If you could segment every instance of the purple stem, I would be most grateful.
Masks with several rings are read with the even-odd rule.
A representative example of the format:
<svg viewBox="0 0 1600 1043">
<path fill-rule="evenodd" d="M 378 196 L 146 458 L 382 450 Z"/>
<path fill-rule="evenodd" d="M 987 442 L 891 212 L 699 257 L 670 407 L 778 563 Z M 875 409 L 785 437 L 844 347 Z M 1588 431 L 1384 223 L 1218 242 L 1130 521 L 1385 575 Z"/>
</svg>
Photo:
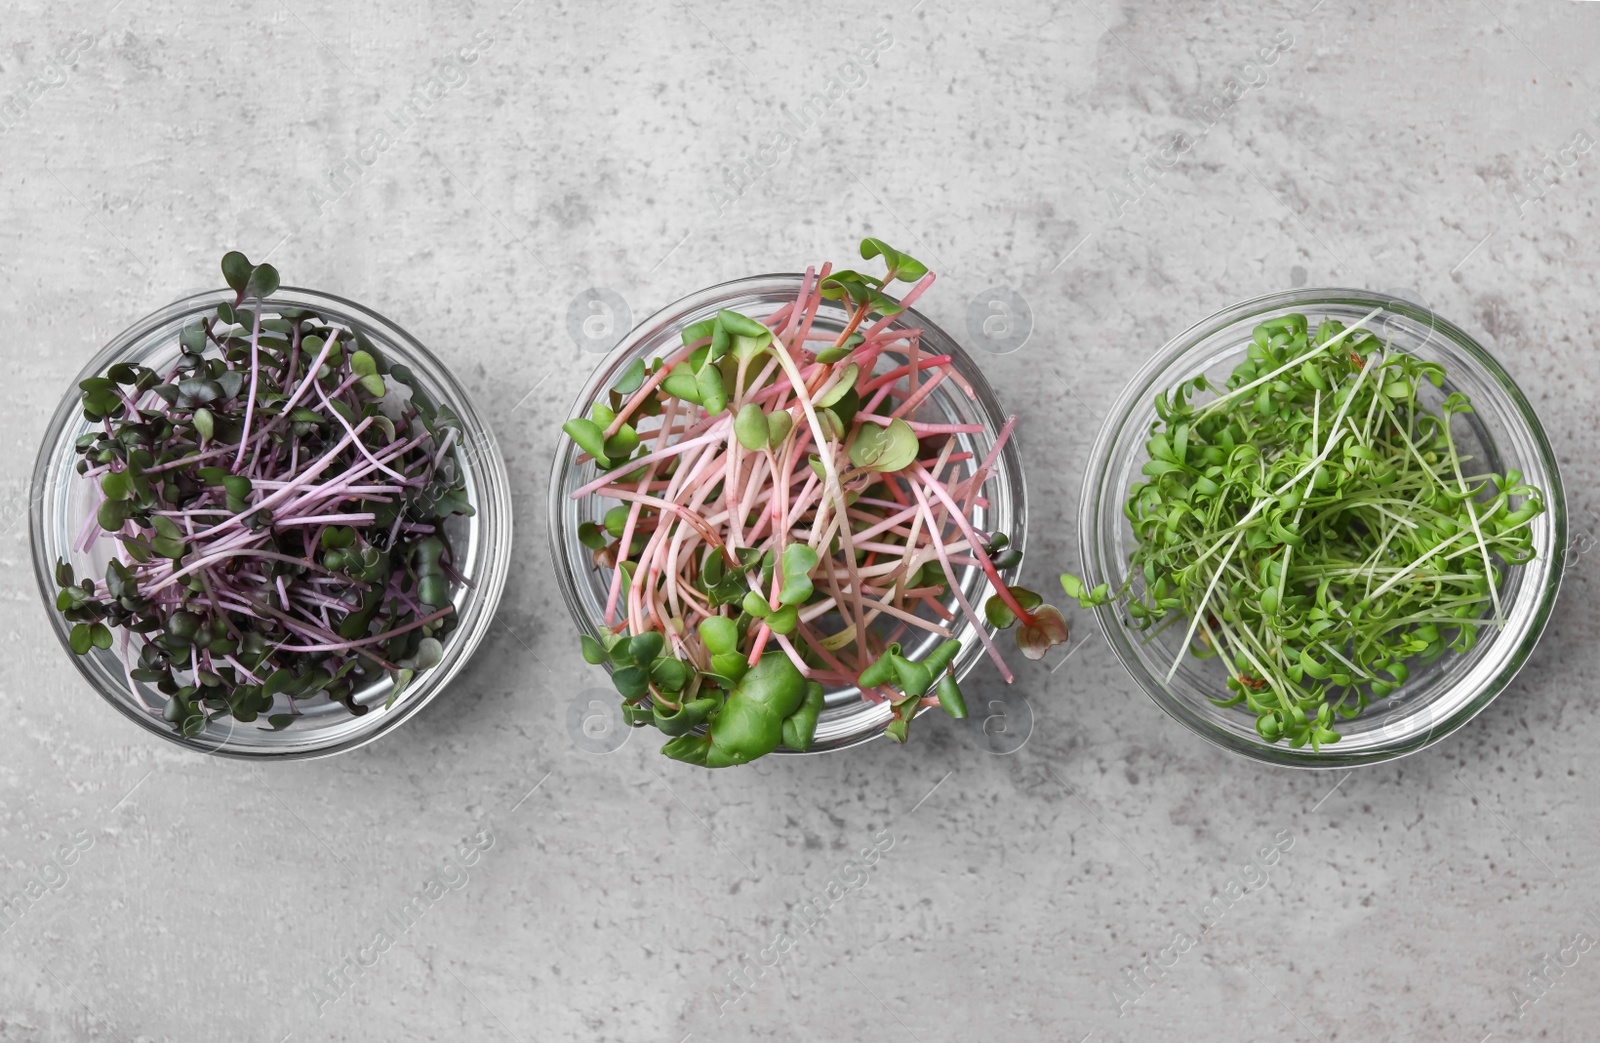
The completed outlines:
<svg viewBox="0 0 1600 1043">
<path fill-rule="evenodd" d="M 296 646 L 281 644 L 277 646 L 298 653 L 325 651 L 344 651 L 382 642 L 398 635 L 428 624 L 454 611 L 454 606 L 448 606 L 427 616 L 421 617 L 409 623 L 369 637 L 316 646 Z"/>
<path fill-rule="evenodd" d="M 239 447 L 232 469 L 233 473 L 238 473 L 243 465 L 245 454 L 250 441 L 250 434 L 259 376 L 259 337 L 261 322 L 261 308 L 258 303 L 253 319 L 251 341 L 251 376 L 248 400 Z"/>
<path fill-rule="evenodd" d="M 405 481 L 404 476 L 378 461 L 371 452 L 359 438 L 354 438 L 354 444 L 364 457 L 383 471 L 401 482 Z M 332 402 L 322 392 L 319 385 L 318 393 L 327 409 L 344 429 L 354 437 L 353 430 L 350 424 L 340 412 L 334 408 Z"/>
</svg>

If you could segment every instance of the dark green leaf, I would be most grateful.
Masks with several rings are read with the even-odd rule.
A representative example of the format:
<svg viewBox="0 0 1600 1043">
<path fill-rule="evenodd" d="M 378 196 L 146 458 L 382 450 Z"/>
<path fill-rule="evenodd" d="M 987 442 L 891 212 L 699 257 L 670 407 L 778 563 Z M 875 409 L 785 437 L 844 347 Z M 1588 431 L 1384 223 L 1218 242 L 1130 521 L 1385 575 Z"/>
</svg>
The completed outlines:
<svg viewBox="0 0 1600 1043">
<path fill-rule="evenodd" d="M 237 293 L 243 292 L 252 274 L 254 267 L 244 254 L 238 251 L 230 251 L 222 258 L 221 269 L 227 285 Z"/>
</svg>

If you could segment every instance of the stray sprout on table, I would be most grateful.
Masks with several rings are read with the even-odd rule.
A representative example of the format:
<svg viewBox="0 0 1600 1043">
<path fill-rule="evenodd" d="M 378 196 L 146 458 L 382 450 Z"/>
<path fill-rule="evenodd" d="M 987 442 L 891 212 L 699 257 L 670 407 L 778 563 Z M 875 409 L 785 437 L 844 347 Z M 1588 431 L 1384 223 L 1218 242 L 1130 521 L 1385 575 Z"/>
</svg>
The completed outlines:
<svg viewBox="0 0 1600 1043">
<path fill-rule="evenodd" d="M 981 460 L 961 448 L 983 425 L 918 421 L 917 407 L 945 383 L 972 398 L 974 392 L 945 355 L 923 355 L 919 331 L 893 322 L 935 279 L 921 262 L 871 237 L 861 242 L 862 259 L 882 258 L 885 274 L 808 269 L 797 297 L 760 319 L 725 310 L 683 329 L 682 346 L 665 358 L 635 360 L 591 413 L 563 426 L 599 474 L 572 495 L 617 500 L 599 522 L 585 522 L 578 535 L 599 568 L 612 570 L 602 636 L 583 635 L 583 653 L 590 663 L 610 663 L 629 723 L 654 725 L 673 738 L 662 748 L 666 756 L 711 768 L 746 763 L 781 746 L 804 752 L 813 741 L 827 686 L 859 688 L 863 698 L 893 707 L 887 734 L 901 743 L 918 708 L 937 705 L 958 719 L 967 713 L 950 666 L 961 649 L 950 628 L 958 612 L 971 621 L 1007 682 L 1012 677 L 955 570 L 980 568 L 997 591 L 984 607 L 988 622 L 1001 629 L 1019 622 L 1018 643 L 1035 660 L 1068 636 L 1062 614 L 1031 591 L 1004 583 L 999 572 L 1020 563 L 1005 534 L 976 529 L 984 483 L 1016 424 L 1011 417 Z M 849 319 L 838 333 L 813 327 L 824 301 L 837 301 Z M 903 654 L 902 639 L 916 632 L 944 637 L 918 662 Z M 898 300 L 888 290 L 896 281 L 911 284 Z"/>
<path fill-rule="evenodd" d="M 1338 742 L 1335 717 L 1350 719 L 1406 682 L 1412 656 L 1425 663 L 1473 647 L 1483 626 L 1503 627 L 1501 564 L 1520 565 L 1535 556 L 1529 523 L 1545 509 L 1542 494 L 1517 473 L 1469 473 L 1452 431 L 1451 417 L 1473 411 L 1466 396 L 1451 392 L 1436 411 L 1418 400 L 1424 382 L 1440 388 L 1447 377 L 1442 365 L 1388 350 L 1371 332 L 1330 319 L 1311 329 L 1304 314 L 1288 314 L 1256 326 L 1246 360 L 1235 368 L 1223 393 L 1201 405 L 1189 396 L 1211 388 L 1203 375 L 1157 396 L 1143 480 L 1134 484 L 1123 509 L 1137 538 L 1127 583 L 1117 592 L 1062 575 L 1065 592 L 1086 608 L 1125 598 L 1131 625 L 1156 632 L 1187 619 L 1187 634 L 1167 678 L 1171 680 L 1186 653 L 1231 663 L 1223 707 L 1245 703 L 1263 740 L 1299 746 Z M 1136 578 L 1143 581 L 1142 597 L 1129 593 Z"/>
<path fill-rule="evenodd" d="M 473 512 L 453 450 L 461 424 L 448 405 L 434 403 L 404 365 L 389 365 L 363 334 L 304 309 L 270 305 L 280 281 L 276 270 L 230 251 L 221 268 L 236 297 L 178 333 L 179 356 L 164 372 L 126 361 L 79 383 L 84 416 L 97 427 L 77 440 L 78 473 L 97 482 L 102 499 L 74 542 L 85 553 L 105 538 L 116 542 L 101 585 L 77 577 L 65 558 L 57 564 L 58 608 L 73 625 L 69 642 L 76 653 L 112 648 L 119 627 L 125 659 L 137 648 L 129 680 L 154 684 L 168 698 L 164 717 L 189 737 L 220 716 L 248 723 L 265 714 L 272 729 L 286 728 L 312 700 L 335 701 L 357 716 L 370 709 L 356 695 L 388 678 L 391 704 L 416 674 L 440 662 L 443 637 L 456 626 L 452 593 L 461 583 L 443 521 Z"/>
</svg>

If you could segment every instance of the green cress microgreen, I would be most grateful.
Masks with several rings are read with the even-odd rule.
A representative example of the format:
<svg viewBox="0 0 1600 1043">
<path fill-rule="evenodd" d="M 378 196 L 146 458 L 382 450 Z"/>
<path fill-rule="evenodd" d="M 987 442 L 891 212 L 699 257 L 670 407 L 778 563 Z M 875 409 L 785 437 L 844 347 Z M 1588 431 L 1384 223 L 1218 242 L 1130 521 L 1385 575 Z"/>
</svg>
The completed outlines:
<svg viewBox="0 0 1600 1043">
<path fill-rule="evenodd" d="M 1228 663 L 1227 696 L 1213 701 L 1250 710 L 1262 739 L 1314 747 L 1338 741 L 1337 719 L 1351 719 L 1407 681 L 1409 660 L 1429 661 L 1474 647 L 1482 627 L 1502 627 L 1502 567 L 1521 565 L 1535 556 L 1530 521 L 1545 510 L 1543 495 L 1516 471 L 1469 473 L 1452 431 L 1451 417 L 1473 411 L 1465 395 L 1451 392 L 1435 410 L 1420 400 L 1425 385 L 1441 388 L 1447 375 L 1442 365 L 1388 350 L 1373 333 L 1327 319 L 1312 329 L 1303 315 L 1291 313 L 1256 326 L 1247 354 L 1215 398 L 1201 406 L 1190 397 L 1210 389 L 1203 375 L 1158 395 L 1141 480 L 1132 486 L 1124 508 L 1137 536 L 1127 585 L 1115 592 L 1063 574 L 1063 590 L 1085 608 L 1123 600 L 1131 626 L 1145 630 L 1188 621 L 1188 634 L 1168 679 L 1186 653 Z"/>
<path fill-rule="evenodd" d="M 655 727 L 671 737 L 664 754 L 707 768 L 742 764 L 779 748 L 809 749 L 827 686 L 859 688 L 864 700 L 891 703 L 890 738 L 903 742 L 917 710 L 936 705 L 958 719 L 967 711 L 950 666 L 961 646 L 947 627 L 949 600 L 981 631 L 987 624 L 962 594 L 954 568 L 978 566 L 997 590 L 987 616 L 1019 627 L 1019 646 L 1032 658 L 1066 637 L 1059 611 L 999 575 L 1021 562 L 1003 534 L 984 535 L 972 527 L 988 466 L 1010 436 L 1014 420 L 1003 426 L 987 463 L 959 450 L 956 438 L 981 433 L 980 426 L 919 422 L 917 387 L 955 375 L 949 358 L 919 351 L 888 321 L 906 309 L 889 288 L 900 281 L 917 294 L 933 281 L 925 265 L 878 239 L 865 239 L 862 260 L 882 260 L 884 275 L 828 270 L 808 275 L 804 291 L 765 320 L 723 309 L 684 326 L 679 347 L 666 357 L 630 363 L 603 402 L 563 426 L 596 474 L 572 496 L 601 504 L 576 533 L 599 569 L 610 570 L 610 595 L 602 630 L 580 640 L 586 662 L 609 666 L 629 725 Z M 912 630 L 945 638 L 919 663 L 902 656 L 901 637 Z M 820 335 L 810 321 L 824 301 L 838 301 L 847 319 L 836 334 Z M 986 647 L 1008 681 L 1012 676 L 984 631 Z"/>
<path fill-rule="evenodd" d="M 472 514 L 458 455 L 460 422 L 449 406 L 433 402 L 405 366 L 390 366 L 365 336 L 306 308 L 280 307 L 268 300 L 279 288 L 278 271 L 234 251 L 223 256 L 221 273 L 236 297 L 179 330 L 179 360 L 164 372 L 126 361 L 79 383 L 84 417 L 98 427 L 77 441 L 77 473 L 95 481 L 103 498 L 78 551 L 106 538 L 117 546 L 101 586 L 59 561 L 57 607 L 71 625 L 69 644 L 77 654 L 114 647 L 113 628 L 123 631 L 130 676 L 167 695 L 164 718 L 191 737 L 218 717 L 288 728 L 309 699 L 333 700 L 357 716 L 370 710 L 356 695 L 387 678 L 391 704 L 416 676 L 441 662 L 444 638 L 457 624 L 451 596 L 459 583 L 442 523 L 448 516 Z M 391 381 L 408 389 L 404 403 L 389 395 Z"/>
</svg>

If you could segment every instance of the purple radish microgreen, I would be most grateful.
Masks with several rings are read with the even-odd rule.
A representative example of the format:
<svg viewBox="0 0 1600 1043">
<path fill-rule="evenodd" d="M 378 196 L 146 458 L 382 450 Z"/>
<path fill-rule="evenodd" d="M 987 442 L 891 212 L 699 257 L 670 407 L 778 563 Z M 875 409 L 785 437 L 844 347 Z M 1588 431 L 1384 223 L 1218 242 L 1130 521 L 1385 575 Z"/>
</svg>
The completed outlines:
<svg viewBox="0 0 1600 1043">
<path fill-rule="evenodd" d="M 453 515 L 472 514 L 457 446 L 461 423 L 447 404 L 433 402 L 406 367 L 387 364 L 365 335 L 307 309 L 274 305 L 279 273 L 234 251 L 222 258 L 222 273 L 235 298 L 184 326 L 177 335 L 178 359 L 163 371 L 125 362 L 79 384 L 84 417 L 98 426 L 76 442 L 78 473 L 96 482 L 103 500 L 74 546 L 84 552 L 103 539 L 116 545 L 102 586 L 77 578 L 65 558 L 57 564 L 58 608 L 72 625 L 69 643 L 77 654 L 111 649 L 118 629 L 132 680 L 154 685 L 167 699 L 163 717 L 188 737 L 222 716 L 285 729 L 314 701 L 336 701 L 358 716 L 370 710 L 361 692 L 387 680 L 391 704 L 417 676 L 442 661 L 445 637 L 457 626 L 452 595 L 461 583 L 443 523 Z"/>
</svg>

